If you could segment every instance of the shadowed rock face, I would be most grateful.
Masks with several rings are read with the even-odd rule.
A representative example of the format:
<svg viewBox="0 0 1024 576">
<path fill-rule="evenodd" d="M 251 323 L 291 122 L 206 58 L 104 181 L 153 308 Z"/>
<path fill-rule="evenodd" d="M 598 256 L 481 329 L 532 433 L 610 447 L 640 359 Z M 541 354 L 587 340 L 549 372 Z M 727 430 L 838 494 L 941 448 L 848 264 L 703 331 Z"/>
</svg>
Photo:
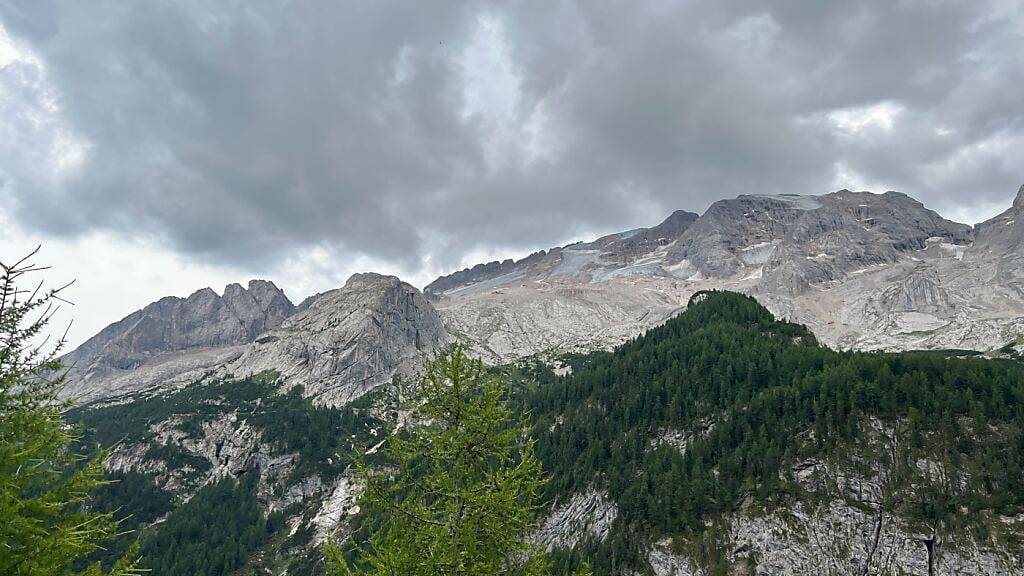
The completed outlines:
<svg viewBox="0 0 1024 576">
<path fill-rule="evenodd" d="M 69 375 L 68 394 L 76 394 L 86 391 L 85 380 L 101 381 L 138 368 L 169 353 L 179 353 L 191 350 L 226 347 L 248 343 L 265 330 L 278 327 L 293 311 L 294 307 L 285 294 L 270 281 L 253 280 L 244 288 L 238 284 L 227 285 L 222 297 L 206 287 L 185 298 L 166 297 L 145 307 L 108 327 L 63 358 L 65 365 L 73 367 Z"/>
<path fill-rule="evenodd" d="M 448 340 L 438 313 L 418 290 L 395 277 L 371 274 L 356 274 L 341 288 L 318 294 L 295 308 L 271 282 L 252 281 L 247 289 L 235 284 L 226 287 L 223 297 L 206 288 L 185 299 L 167 297 L 110 326 L 65 358 L 68 363 L 77 363 L 64 394 L 83 401 L 185 383 L 211 371 L 242 376 L 273 369 L 285 377 L 285 386 L 302 385 L 306 394 L 323 403 L 344 404 L 398 374 L 413 374 L 426 356 Z"/>
<path fill-rule="evenodd" d="M 1022 186 L 1010 208 L 996 217 L 979 224 L 976 228 L 976 241 L 965 256 L 973 259 L 990 261 L 995 265 L 994 280 L 1005 284 L 1018 294 L 1024 295 L 1024 186 Z"/>
<path fill-rule="evenodd" d="M 239 376 L 273 369 L 286 378 L 286 385 L 302 385 L 307 395 L 327 404 L 344 404 L 389 380 L 397 373 L 411 374 L 420 366 L 425 356 L 446 343 L 447 336 L 440 317 L 428 301 L 418 290 L 395 277 L 369 273 L 352 275 L 344 287 L 321 294 L 305 304 L 305 308 L 288 319 L 277 329 L 269 331 L 257 338 L 227 370 Z"/>
<path fill-rule="evenodd" d="M 970 241 L 972 232 L 969 226 L 948 221 L 910 197 L 896 192 L 888 192 L 880 195 L 844 190 L 818 197 L 802 196 L 741 196 L 735 199 L 716 202 L 680 239 L 668 256 L 669 265 L 687 260 L 706 277 L 729 277 L 746 267 L 763 266 L 760 273 L 766 282 L 778 289 L 797 294 L 813 284 L 836 279 L 853 270 L 896 262 L 904 254 L 925 248 L 929 238 L 940 238 L 950 243 L 962 245 Z"/>
</svg>

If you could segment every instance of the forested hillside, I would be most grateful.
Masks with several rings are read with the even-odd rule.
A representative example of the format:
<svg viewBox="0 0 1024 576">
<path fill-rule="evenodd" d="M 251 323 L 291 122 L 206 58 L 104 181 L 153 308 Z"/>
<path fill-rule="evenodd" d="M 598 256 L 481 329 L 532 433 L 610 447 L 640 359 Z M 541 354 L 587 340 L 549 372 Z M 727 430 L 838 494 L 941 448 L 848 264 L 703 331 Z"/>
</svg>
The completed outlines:
<svg viewBox="0 0 1024 576">
<path fill-rule="evenodd" d="M 934 352 L 892 353 L 839 352 L 821 346 L 805 327 L 776 319 L 752 298 L 729 292 L 698 293 L 684 313 L 613 351 L 562 358 L 570 373 L 559 377 L 549 365 L 536 360 L 493 371 L 513 373 L 512 404 L 532 422 L 537 452 L 550 479 L 543 492 L 551 514 L 535 539 L 553 551 L 558 568 L 567 571 L 590 559 L 596 574 L 725 574 L 740 568 L 751 574 L 954 573 L 961 566 L 983 566 L 966 574 L 1019 573 L 1024 519 L 1024 372 L 1019 361 Z M 272 373 L 240 380 L 208 379 L 176 391 L 123 404 L 88 406 L 74 414 L 88 428 L 87 441 L 101 446 L 117 445 L 111 467 L 120 483 L 99 492 L 96 507 L 130 515 L 127 526 L 141 530 L 143 565 L 169 576 L 188 574 L 225 575 L 288 567 L 291 574 L 321 573 L 313 535 L 323 510 L 336 509 L 341 520 L 358 509 L 337 507 L 337 495 L 352 498 L 346 470 L 355 452 L 372 450 L 394 425 L 395 411 L 386 409 L 385 389 L 343 409 L 316 407 L 297 390 L 282 394 Z"/>
<path fill-rule="evenodd" d="M 385 425 L 362 402 L 339 408 L 316 406 L 302 395 L 301 386 L 282 391 L 275 373 L 263 373 L 243 379 L 208 377 L 183 388 L 118 404 L 91 404 L 70 412 L 71 419 L 85 426 L 84 444 L 89 448 L 114 448 L 106 464 L 113 482 L 96 492 L 91 506 L 123 519 L 123 528 L 133 531 L 90 558 L 110 562 L 119 557 L 132 541 L 141 540 L 142 567 L 165 576 L 216 576 L 288 569 L 290 574 L 308 574 L 314 570 L 309 552 L 314 549 L 315 518 L 324 499 L 331 496 L 331 488 L 348 467 L 355 452 L 374 443 Z"/>
<path fill-rule="evenodd" d="M 735 512 L 767 511 L 836 499 L 836 469 L 846 470 L 845 477 L 877 485 L 879 516 L 892 516 L 911 529 L 952 543 L 956 538 L 1017 549 L 1019 532 L 1007 519 L 1017 519 L 1024 505 L 1024 373 L 1016 362 L 952 357 L 937 353 L 878 353 L 840 352 L 822 347 L 805 327 L 777 320 L 752 298 L 723 291 L 696 294 L 686 312 L 613 351 L 575 359 L 573 375 L 558 379 L 543 365 L 533 365 L 534 385 L 522 401 L 536 421 L 537 450 L 552 478 L 547 490 L 552 501 L 593 490 L 606 491 L 619 512 L 603 543 L 586 542 L 562 560 L 569 565 L 582 554 L 594 557 L 595 573 L 606 574 L 648 566 L 647 550 L 657 541 L 672 537 L 670 548 L 714 574 L 738 563 L 755 565 L 757 554 L 735 554 L 727 519 Z"/>
</svg>

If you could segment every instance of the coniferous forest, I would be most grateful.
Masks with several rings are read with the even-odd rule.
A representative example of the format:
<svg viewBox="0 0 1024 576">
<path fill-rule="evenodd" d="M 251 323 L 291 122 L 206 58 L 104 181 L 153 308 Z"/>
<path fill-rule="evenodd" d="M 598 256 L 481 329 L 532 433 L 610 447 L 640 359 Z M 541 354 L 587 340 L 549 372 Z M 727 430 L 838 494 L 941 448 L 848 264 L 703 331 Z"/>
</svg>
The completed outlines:
<svg viewBox="0 0 1024 576">
<path fill-rule="evenodd" d="M 491 371 L 511 378 L 507 400 L 531 424 L 536 453 L 548 478 L 541 495 L 549 505 L 590 489 L 605 491 L 620 511 L 605 541 L 584 541 L 574 550 L 554 550 L 555 568 L 566 573 L 589 561 L 597 575 L 644 567 L 644 552 L 653 542 L 670 536 L 680 549 L 701 561 L 710 573 L 724 573 L 722 520 L 741 507 L 765 509 L 825 497 L 793 480 L 792 468 L 802 462 L 830 459 L 847 462 L 880 459 L 879 429 L 900 440 L 898 460 L 909 464 L 924 458 L 938 462 L 965 482 L 932 482 L 909 467 L 892 488 L 899 514 L 928 525 L 959 527 L 986 538 L 1000 538 L 991 514 L 1014 515 L 1024 509 L 1024 372 L 1017 361 L 980 358 L 955 352 L 868 353 L 835 351 L 822 346 L 805 327 L 777 319 L 751 297 L 723 291 L 697 294 L 688 309 L 669 322 L 613 350 L 561 358 L 573 371 L 561 377 L 540 360 Z M 270 375 L 239 380 L 214 380 L 127 406 L 115 405 L 76 411 L 96 446 L 152 436 L 148 424 L 174 414 L 191 413 L 179 426 L 198 427 L 205 416 L 230 408 L 256 425 L 279 452 L 299 454 L 293 481 L 313 472 L 329 479 L 347 467 L 354 451 L 374 441 L 369 429 L 387 425 L 366 412 L 380 393 L 343 409 L 317 408 L 297 391 L 277 395 Z M 143 475 L 120 476 L 121 492 L 107 486 L 97 501 L 101 509 L 132 511 L 133 526 L 142 529 L 142 565 L 166 575 L 243 573 L 252 567 L 250 560 L 269 541 L 281 542 L 286 536 L 281 513 L 267 514 L 258 503 L 254 477 L 248 473 L 203 487 L 186 503 L 176 506 Z M 182 449 L 152 444 L 165 461 L 202 470 L 206 462 Z M 288 540 L 299 560 L 293 573 L 319 573 L 316 555 L 304 556 L 302 533 Z M 670 434 L 686 439 L 684 446 L 660 440 Z M 372 519 L 360 518 L 355 525 L 373 526 Z M 166 513 L 162 521 L 147 529 L 147 523 Z"/>
<path fill-rule="evenodd" d="M 534 417 L 537 450 L 552 478 L 547 488 L 550 500 L 595 486 L 607 490 L 621 510 L 611 536 L 591 551 L 596 574 L 639 565 L 639 551 L 657 537 L 669 535 L 698 548 L 715 540 L 715 522 L 745 502 L 767 507 L 810 496 L 788 477 L 788 469 L 799 461 L 850 453 L 850 446 L 870 445 L 871 431 L 881 426 L 901 436 L 899 461 L 912 462 L 927 456 L 968 480 L 964 484 L 933 482 L 916 487 L 900 505 L 900 513 L 927 523 L 966 524 L 982 532 L 990 528 L 982 521 L 986 513 L 1018 514 L 1024 507 L 1024 377 L 1020 363 L 932 352 L 890 353 L 839 352 L 821 346 L 805 327 L 779 320 L 752 298 L 729 292 L 697 293 L 686 312 L 613 351 L 574 359 L 572 376 L 559 379 L 543 364 L 535 364 L 522 380 L 534 382 L 522 396 L 522 407 Z M 685 450 L 656 440 L 665 431 L 679 431 L 691 437 Z M 717 550 L 702 551 L 713 569 Z M 562 557 L 568 566 L 579 553 Z M 921 480 L 908 473 L 905 482 Z M 865 448 L 866 457 L 881 457 Z"/>
</svg>

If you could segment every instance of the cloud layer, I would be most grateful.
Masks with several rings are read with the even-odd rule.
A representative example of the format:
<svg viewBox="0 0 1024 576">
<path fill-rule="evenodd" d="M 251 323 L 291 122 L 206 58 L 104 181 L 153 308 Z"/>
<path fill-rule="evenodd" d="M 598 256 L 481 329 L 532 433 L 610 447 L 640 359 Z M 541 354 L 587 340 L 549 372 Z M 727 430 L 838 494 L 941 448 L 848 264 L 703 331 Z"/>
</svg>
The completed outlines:
<svg viewBox="0 0 1024 576">
<path fill-rule="evenodd" d="M 975 220 L 1003 207 L 1024 180 L 1024 49 L 1024 3 L 1017 1 L 882 0 L 874 2 L 547 2 L 98 2 L 15 0 L 0 5 L 0 187 L 22 228 L 67 239 L 108 232 L 159 243 L 186 258 L 250 270 L 281 270 L 306 256 L 325 268 L 370 259 L 411 275 L 445 271 L 475 255 L 545 247 L 582 235 L 654 223 L 675 208 L 702 210 L 712 201 L 742 193 L 824 193 L 841 187 L 903 190 L 946 215 Z"/>
</svg>

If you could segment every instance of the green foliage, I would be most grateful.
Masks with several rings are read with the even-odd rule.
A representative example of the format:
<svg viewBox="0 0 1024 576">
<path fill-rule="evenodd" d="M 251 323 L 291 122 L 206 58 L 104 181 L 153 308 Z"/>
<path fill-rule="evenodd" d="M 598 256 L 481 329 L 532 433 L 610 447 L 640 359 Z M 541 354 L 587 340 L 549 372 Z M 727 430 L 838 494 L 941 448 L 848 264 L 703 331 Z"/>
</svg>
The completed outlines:
<svg viewBox="0 0 1024 576">
<path fill-rule="evenodd" d="M 24 259 L 12 265 L 0 264 L 0 431 L 0 573 L 20 576 L 76 573 L 94 575 L 103 573 L 97 563 L 76 571 L 74 565 L 118 535 L 120 529 L 112 513 L 89 511 L 89 492 L 104 485 L 101 457 L 90 459 L 70 448 L 78 441 L 78 430 L 68 426 L 62 416 L 67 404 L 58 400 L 61 367 L 56 358 L 63 341 L 48 349 L 38 344 L 51 317 L 59 290 L 26 292 L 16 285 L 27 273 L 39 271 Z M 122 575 L 135 573 L 133 547 L 126 557 L 114 564 L 109 573 Z"/>
<path fill-rule="evenodd" d="M 119 510 L 131 510 L 131 517 L 122 524 L 131 523 L 137 525 L 143 525 L 153 522 L 173 509 L 173 500 L 171 495 L 158 488 L 149 476 L 136 472 L 116 472 L 109 476 L 109 482 L 95 490 L 90 506 L 93 509 L 113 512 Z"/>
<path fill-rule="evenodd" d="M 159 575 L 220 576 L 230 574 L 245 565 L 251 554 L 267 541 L 270 535 L 281 527 L 281 518 L 279 514 L 266 518 L 255 496 L 255 479 L 246 474 L 240 481 L 233 478 L 226 478 L 204 487 L 190 500 L 171 514 L 157 529 L 142 539 L 143 565 Z"/>
<path fill-rule="evenodd" d="M 597 486 L 607 489 L 621 510 L 610 537 L 592 553 L 595 573 L 608 574 L 641 565 L 636 551 L 662 535 L 675 535 L 703 550 L 712 568 L 716 538 L 708 526 L 746 500 L 765 507 L 808 496 L 788 476 L 788 466 L 802 459 L 838 457 L 854 446 L 867 446 L 875 421 L 902 438 L 896 462 L 899 484 L 893 486 L 898 512 L 928 524 L 961 522 L 961 508 L 979 519 L 986 511 L 1016 513 L 1024 509 L 1024 374 L 1015 363 L 931 353 L 894 354 L 839 352 L 821 347 L 803 326 L 778 321 L 752 298 L 730 293 L 700 293 L 685 313 L 610 353 L 594 353 L 565 379 L 544 375 L 545 386 L 528 386 L 519 397 L 519 408 L 534 414 L 537 454 L 553 477 L 545 489 L 547 499 Z M 921 457 L 932 460 L 968 479 L 965 484 L 924 479 L 911 465 Z M 684 452 L 657 439 L 666 431 L 679 431 L 689 439 Z"/>
<path fill-rule="evenodd" d="M 231 413 L 260 432 L 262 440 L 276 453 L 298 455 L 286 484 L 315 474 L 327 482 L 349 466 L 357 445 L 364 446 L 375 439 L 374 432 L 383 428 L 383 423 L 370 413 L 368 398 L 341 408 L 319 407 L 303 396 L 301 387 L 282 394 L 276 374 L 264 373 L 244 378 L 206 378 L 167 394 L 138 398 L 132 403 L 112 405 L 94 404 L 71 410 L 71 417 L 83 426 L 86 434 L 80 443 L 93 450 L 122 443 L 140 443 L 147 446 L 145 459 L 163 461 L 170 470 L 186 471 L 186 488 L 196 489 L 211 467 L 208 460 L 174 443 L 157 442 L 154 427 L 170 425 L 198 439 L 204 435 L 203 424 Z M 204 487 L 186 504 L 172 512 L 165 523 L 147 526 L 174 507 L 169 495 L 156 488 L 150 476 L 129 474 L 117 478 L 119 482 L 96 493 L 94 507 L 125 518 L 125 527 L 143 532 L 144 564 L 167 576 L 192 575 L 197 565 L 174 555 L 173 550 L 187 549 L 203 558 L 215 558 L 227 549 L 229 561 L 216 565 L 224 571 L 257 549 L 236 535 L 234 543 L 228 543 L 196 533 L 167 527 L 189 522 L 197 527 L 196 517 L 207 519 L 210 514 L 225 514 L 229 517 L 212 524 L 223 534 L 231 534 L 235 527 L 226 527 L 217 522 L 229 520 L 243 527 L 252 524 L 252 516 L 234 518 Z M 123 536 L 89 558 L 107 563 L 124 551 L 131 541 Z M 298 538 L 306 532 L 301 530 L 281 546 L 305 546 Z M 263 537 L 273 534 L 281 517 L 274 515 Z M 221 485 L 216 495 L 228 489 Z M 268 545 L 265 537 L 260 545 Z"/>
<path fill-rule="evenodd" d="M 102 566 L 110 566 L 123 556 L 125 550 L 130 549 L 141 532 L 149 525 L 172 510 L 174 503 L 172 496 L 157 487 L 151 477 L 137 472 L 117 472 L 109 475 L 109 483 L 94 489 L 89 509 L 98 512 L 109 513 L 120 519 L 120 526 L 124 533 L 115 540 L 91 554 L 83 565 L 100 560 Z"/>
<path fill-rule="evenodd" d="M 469 359 L 458 345 L 426 364 L 426 372 L 403 429 L 389 438 L 382 472 L 371 472 L 364 463 L 361 467 L 366 488 L 362 502 L 377 523 L 366 547 L 358 552 L 354 569 L 335 547 L 328 550 L 333 570 L 340 574 L 425 576 L 458 575 L 534 575 L 551 573 L 546 555 L 527 544 L 523 538 L 534 525 L 537 510 L 536 497 L 543 483 L 540 464 L 535 457 L 525 420 L 514 418 L 504 399 L 508 382 L 486 372 L 479 361 Z"/>
</svg>

